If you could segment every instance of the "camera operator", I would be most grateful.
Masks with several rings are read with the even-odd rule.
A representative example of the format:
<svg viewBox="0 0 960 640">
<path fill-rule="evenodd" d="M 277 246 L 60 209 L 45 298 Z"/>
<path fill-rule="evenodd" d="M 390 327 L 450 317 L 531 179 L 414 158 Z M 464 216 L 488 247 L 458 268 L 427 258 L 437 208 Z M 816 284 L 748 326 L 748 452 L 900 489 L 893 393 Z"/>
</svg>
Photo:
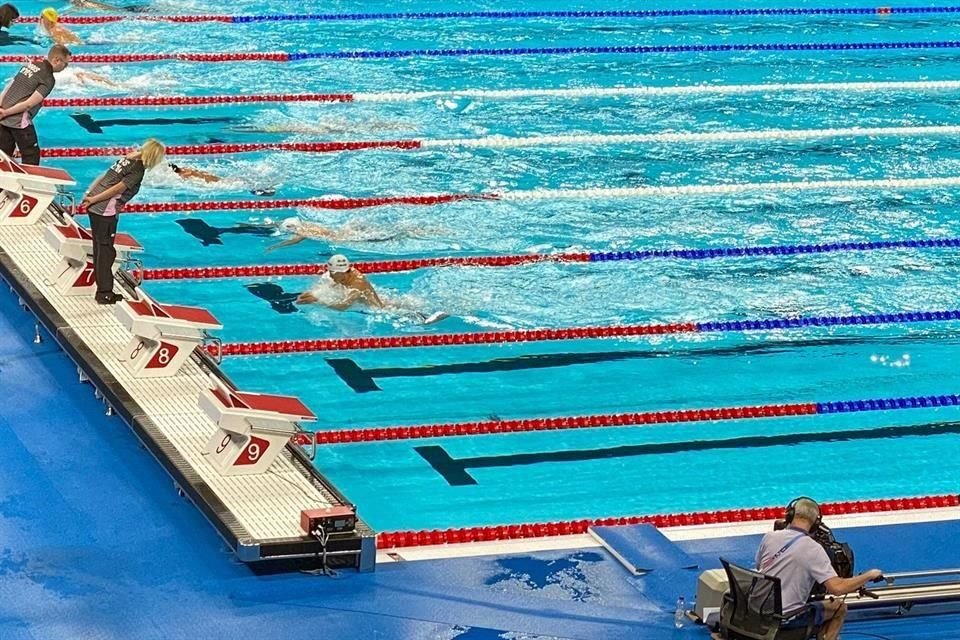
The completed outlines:
<svg viewBox="0 0 960 640">
<path fill-rule="evenodd" d="M 812 602 L 813 610 L 808 609 L 783 624 L 784 628 L 805 627 L 811 615 L 820 640 L 836 640 L 843 624 L 847 609 L 843 601 L 832 597 L 856 592 L 868 582 L 880 578 L 882 571 L 875 569 L 845 579 L 838 575 L 825 549 L 810 534 L 819 530 L 821 518 L 819 506 L 811 498 L 801 497 L 791 502 L 787 509 L 786 528 L 765 534 L 756 555 L 757 571 L 780 578 L 781 583 L 782 611 L 787 612 L 801 608 L 807 603 L 815 584 L 821 584 L 827 593 L 826 599 Z"/>
</svg>

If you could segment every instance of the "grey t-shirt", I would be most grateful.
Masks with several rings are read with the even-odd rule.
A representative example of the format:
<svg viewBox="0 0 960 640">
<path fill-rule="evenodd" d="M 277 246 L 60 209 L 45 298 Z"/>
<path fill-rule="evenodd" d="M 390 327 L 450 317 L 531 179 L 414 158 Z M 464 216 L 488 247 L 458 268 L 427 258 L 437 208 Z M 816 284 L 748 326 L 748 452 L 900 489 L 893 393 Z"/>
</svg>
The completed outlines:
<svg viewBox="0 0 960 640">
<path fill-rule="evenodd" d="M 117 160 L 88 192 L 90 196 L 99 194 L 122 181 L 125 186 L 124 190 L 118 195 L 106 200 L 95 203 L 88 208 L 89 212 L 104 216 L 113 216 L 121 212 L 124 205 L 139 192 L 145 171 L 144 163 L 138 158 L 124 158 Z"/>
<path fill-rule="evenodd" d="M 30 62 L 22 67 L 8 84 L 0 97 L 0 107 L 7 109 L 30 97 L 35 92 L 39 92 L 44 98 L 48 96 L 55 86 L 55 80 L 52 66 L 47 59 L 38 63 Z M 28 127 L 41 108 L 43 102 L 21 113 L 8 116 L 0 120 L 0 124 L 7 127 L 20 129 Z"/>
<path fill-rule="evenodd" d="M 814 585 L 838 576 L 824 548 L 803 531 L 791 528 L 765 533 L 756 556 L 756 566 L 760 572 L 780 578 L 781 586 L 782 609 L 786 612 L 804 605 L 808 600 Z"/>
</svg>

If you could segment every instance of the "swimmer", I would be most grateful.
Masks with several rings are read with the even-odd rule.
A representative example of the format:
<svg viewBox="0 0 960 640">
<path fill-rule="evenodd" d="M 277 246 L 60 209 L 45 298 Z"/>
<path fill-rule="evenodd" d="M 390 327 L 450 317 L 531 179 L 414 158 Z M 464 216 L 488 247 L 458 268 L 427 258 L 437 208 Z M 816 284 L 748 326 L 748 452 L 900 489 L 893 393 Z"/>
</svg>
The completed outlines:
<svg viewBox="0 0 960 640">
<path fill-rule="evenodd" d="M 77 8 L 84 9 L 94 9 L 115 12 L 120 12 L 124 11 L 133 12 L 143 12 L 148 10 L 148 5 L 119 6 L 110 4 L 96 0 L 71 0 L 71 5 Z"/>
<path fill-rule="evenodd" d="M 338 230 L 323 226 L 314 222 L 304 221 L 296 217 L 285 218 L 276 226 L 281 232 L 293 234 L 291 238 L 267 247 L 265 254 L 280 248 L 295 245 L 307 239 L 347 242 L 381 242 L 399 238 L 403 234 L 396 232 L 391 234 L 379 233 L 372 229 L 366 228 L 355 228 L 345 227 Z"/>
<path fill-rule="evenodd" d="M 72 69 L 61 75 L 61 80 L 69 81 L 73 79 L 77 80 L 80 84 L 85 86 L 89 83 L 96 84 L 111 88 L 124 88 L 122 85 L 96 73 Z"/>
<path fill-rule="evenodd" d="M 220 177 L 211 173 L 197 169 L 174 164 L 175 163 L 168 163 L 169 168 L 180 177 L 186 180 L 196 179 L 208 183 L 214 183 L 222 181 Z M 263 196 L 271 196 L 275 194 L 275 189 L 268 187 L 253 188 L 249 191 L 254 195 Z"/>
<path fill-rule="evenodd" d="M 383 309 L 385 305 L 372 286 L 361 272 L 351 265 L 347 257 L 341 254 L 335 254 L 328 259 L 326 277 L 345 291 L 346 295 L 339 301 L 324 303 L 329 308 L 341 311 L 345 310 L 359 301 L 375 308 Z M 300 293 L 295 302 L 300 305 L 321 303 L 317 296 L 311 291 Z"/>
<path fill-rule="evenodd" d="M 259 133 L 280 133 L 318 135 L 348 133 L 360 131 L 410 131 L 415 128 L 406 123 L 394 121 L 374 120 L 365 120 L 361 122 L 353 122 L 345 120 L 331 120 L 311 122 L 302 122 L 297 120 L 289 119 L 285 122 L 271 123 L 267 124 L 249 123 L 231 126 L 230 130 Z"/>
<path fill-rule="evenodd" d="M 51 39 L 58 44 L 64 45 L 71 44 L 82 44 L 82 40 L 74 33 L 59 23 L 59 16 L 56 10 L 50 6 L 42 10 L 40 17 L 40 25 Z"/>
<path fill-rule="evenodd" d="M 346 310 L 355 303 L 362 303 L 377 309 L 387 309 L 407 315 L 411 314 L 420 322 L 424 324 L 432 324 L 449 316 L 443 312 L 437 312 L 429 316 L 417 311 L 394 304 L 385 304 L 363 274 L 351 265 L 347 257 L 340 254 L 335 254 L 329 258 L 327 265 L 327 271 L 322 278 L 328 279 L 338 286 L 346 295 L 336 302 L 321 301 L 314 291 L 303 292 L 298 295 L 295 301 L 297 305 L 312 304 L 322 304 L 332 309 L 340 311 Z"/>
</svg>

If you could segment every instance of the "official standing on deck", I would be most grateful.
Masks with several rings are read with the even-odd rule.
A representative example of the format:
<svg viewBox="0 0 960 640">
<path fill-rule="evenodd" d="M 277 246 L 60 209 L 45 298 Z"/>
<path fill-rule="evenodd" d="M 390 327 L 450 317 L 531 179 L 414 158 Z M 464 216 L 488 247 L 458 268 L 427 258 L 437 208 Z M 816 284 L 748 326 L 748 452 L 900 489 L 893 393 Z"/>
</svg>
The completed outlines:
<svg viewBox="0 0 960 640">
<path fill-rule="evenodd" d="M 66 68 L 72 55 L 64 45 L 54 45 L 49 51 L 46 59 L 37 63 L 29 62 L 21 68 L 0 94 L 0 149 L 9 156 L 13 155 L 15 148 L 19 149 L 23 164 L 40 165 L 40 152 L 38 138 L 33 121 L 40 109 L 44 100 L 52 91 L 55 85 L 55 74 Z"/>
</svg>

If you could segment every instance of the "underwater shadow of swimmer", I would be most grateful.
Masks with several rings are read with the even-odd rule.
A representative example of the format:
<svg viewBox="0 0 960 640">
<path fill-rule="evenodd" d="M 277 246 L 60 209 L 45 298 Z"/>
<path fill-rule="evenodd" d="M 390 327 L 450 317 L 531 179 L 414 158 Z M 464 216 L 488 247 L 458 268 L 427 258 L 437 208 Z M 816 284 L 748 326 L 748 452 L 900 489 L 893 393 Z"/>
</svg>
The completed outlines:
<svg viewBox="0 0 960 640">
<path fill-rule="evenodd" d="M 243 286 L 254 295 L 268 302 L 273 310 L 282 314 L 298 313 L 300 310 L 294 303 L 300 293 L 288 293 L 283 290 L 281 286 L 271 283 L 254 283 Z"/>
<path fill-rule="evenodd" d="M 265 237 L 273 236 L 276 231 L 275 227 L 269 226 L 246 224 L 239 224 L 232 227 L 213 227 L 201 219 L 189 218 L 175 220 L 185 232 L 200 240 L 203 246 L 222 245 L 221 235 L 226 234 L 251 235 Z"/>
<path fill-rule="evenodd" d="M 104 133 L 103 127 L 113 126 L 184 125 L 224 123 L 234 122 L 237 118 L 227 117 L 203 118 L 198 117 L 176 118 L 124 119 L 94 120 L 91 115 L 82 113 L 73 113 L 70 117 L 80 126 L 90 133 L 97 134 Z"/>
</svg>

